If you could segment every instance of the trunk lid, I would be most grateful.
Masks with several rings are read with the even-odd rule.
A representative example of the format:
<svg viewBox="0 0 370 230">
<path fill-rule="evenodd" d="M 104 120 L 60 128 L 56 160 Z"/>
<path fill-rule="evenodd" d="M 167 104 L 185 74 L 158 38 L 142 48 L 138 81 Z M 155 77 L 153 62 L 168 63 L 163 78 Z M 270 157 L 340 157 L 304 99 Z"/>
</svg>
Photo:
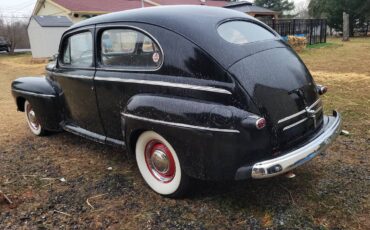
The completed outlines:
<svg viewBox="0 0 370 230">
<path fill-rule="evenodd" d="M 236 78 L 247 92 L 259 109 L 262 115 L 266 117 L 273 139 L 274 147 L 281 149 L 286 148 L 304 139 L 320 127 L 322 123 L 322 105 L 317 92 L 315 84 L 312 77 L 302 61 L 298 57 L 290 48 L 285 47 L 265 50 L 246 57 L 236 63 L 229 68 L 229 72 Z"/>
</svg>

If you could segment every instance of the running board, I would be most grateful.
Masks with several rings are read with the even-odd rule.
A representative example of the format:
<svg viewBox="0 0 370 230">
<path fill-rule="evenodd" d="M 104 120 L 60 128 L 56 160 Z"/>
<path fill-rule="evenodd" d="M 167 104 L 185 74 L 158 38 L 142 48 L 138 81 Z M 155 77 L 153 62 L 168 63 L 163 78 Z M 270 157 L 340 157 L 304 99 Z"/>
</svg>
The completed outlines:
<svg viewBox="0 0 370 230">
<path fill-rule="evenodd" d="M 103 144 L 108 144 L 113 146 L 117 146 L 125 148 L 125 142 L 115 139 L 107 137 L 103 135 L 92 132 L 77 126 L 68 124 L 61 125 L 64 130 L 71 133 L 96 142 Z"/>
</svg>

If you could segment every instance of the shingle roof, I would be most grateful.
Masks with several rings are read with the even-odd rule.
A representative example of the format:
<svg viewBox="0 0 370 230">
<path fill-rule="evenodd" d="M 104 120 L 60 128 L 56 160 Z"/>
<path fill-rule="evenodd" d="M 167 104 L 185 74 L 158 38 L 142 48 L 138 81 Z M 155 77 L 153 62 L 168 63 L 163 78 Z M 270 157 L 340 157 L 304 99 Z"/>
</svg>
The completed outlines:
<svg viewBox="0 0 370 230">
<path fill-rule="evenodd" d="M 199 0 L 152 0 L 155 2 L 160 4 L 161 5 L 200 5 L 215 6 L 222 7 L 226 5 L 230 1 L 221 1 L 207 0 L 202 4 L 203 3 Z"/>
<path fill-rule="evenodd" d="M 32 16 L 33 19 L 42 27 L 70 27 L 73 23 L 65 16 Z"/>
<path fill-rule="evenodd" d="M 78 12 L 113 12 L 139 8 L 141 7 L 141 0 L 77 0 L 53 0 L 54 2 L 67 9 L 71 11 Z M 160 5 L 201 5 L 201 0 L 151 0 L 151 2 L 156 3 Z M 213 6 L 217 6 L 222 7 L 226 5 L 229 1 L 223 1 L 207 0 L 204 5 Z M 154 5 L 144 2 L 145 7 Z"/>
</svg>

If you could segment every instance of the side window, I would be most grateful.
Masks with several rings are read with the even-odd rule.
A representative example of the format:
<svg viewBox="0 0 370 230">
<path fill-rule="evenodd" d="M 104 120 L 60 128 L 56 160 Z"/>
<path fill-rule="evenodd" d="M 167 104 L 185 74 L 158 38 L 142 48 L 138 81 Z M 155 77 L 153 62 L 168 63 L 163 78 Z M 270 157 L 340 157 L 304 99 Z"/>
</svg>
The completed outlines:
<svg viewBox="0 0 370 230">
<path fill-rule="evenodd" d="M 89 67 L 92 65 L 93 61 L 93 51 L 92 49 L 93 45 L 92 38 L 92 34 L 89 32 L 84 32 L 82 33 L 76 34 L 69 37 L 65 40 L 64 45 L 63 55 L 62 62 L 64 65 L 68 65 L 76 67 Z"/>
<path fill-rule="evenodd" d="M 105 30 L 101 35 L 101 59 L 102 65 L 118 68 L 129 69 L 157 69 L 162 63 L 163 59 L 163 55 L 157 44 L 148 36 L 141 32 L 131 29 L 111 29 L 109 30 Z"/>
</svg>

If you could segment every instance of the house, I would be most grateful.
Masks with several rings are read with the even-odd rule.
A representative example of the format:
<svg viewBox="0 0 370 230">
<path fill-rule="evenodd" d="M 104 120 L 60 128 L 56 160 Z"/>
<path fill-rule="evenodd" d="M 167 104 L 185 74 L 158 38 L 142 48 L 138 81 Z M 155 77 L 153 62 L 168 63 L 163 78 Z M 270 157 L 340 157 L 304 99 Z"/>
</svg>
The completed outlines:
<svg viewBox="0 0 370 230">
<path fill-rule="evenodd" d="M 63 33 L 73 24 L 71 20 L 65 16 L 32 16 L 27 29 L 29 37 L 32 54 L 33 58 L 45 58 L 50 57 L 58 52 L 59 41 Z"/>
<path fill-rule="evenodd" d="M 33 11 L 32 15 L 51 15 L 66 16 L 74 23 L 78 22 L 87 18 L 99 15 L 113 12 L 145 7 L 157 6 L 162 5 L 177 5 L 181 4 L 196 5 L 202 5 L 223 7 L 230 1 L 210 0 L 139 0 L 77 0 L 37 0 L 35 7 Z"/>
<path fill-rule="evenodd" d="M 74 24 L 85 19 L 99 15 L 114 12 L 127 10 L 144 7 L 150 7 L 164 5 L 202 5 L 220 7 L 224 7 L 236 10 L 255 16 L 268 16 L 272 18 L 277 18 L 278 13 L 261 7 L 258 7 L 251 3 L 246 1 L 238 2 L 227 0 L 37 0 L 35 7 L 33 11 L 30 26 L 35 26 L 35 28 L 28 28 L 30 38 L 31 39 L 41 36 L 33 33 L 45 34 L 49 35 L 43 38 L 47 40 L 45 44 L 48 44 L 48 47 L 43 47 L 38 44 L 36 40 L 31 42 L 31 47 L 33 58 L 48 57 L 54 54 L 55 48 L 59 43 L 61 31 L 66 30 L 66 27 L 58 26 L 41 26 L 38 21 L 51 20 L 65 20 L 67 19 Z M 58 33 L 52 34 L 47 32 L 53 29 L 58 31 Z M 49 47 L 49 43 L 55 43 L 53 47 Z"/>
<path fill-rule="evenodd" d="M 246 1 L 241 1 L 239 2 L 232 2 L 224 6 L 226 8 L 236 10 L 250 15 L 257 18 L 262 18 L 277 19 L 279 15 L 279 12 L 273 11 L 256 5 L 250 2 Z"/>
</svg>

